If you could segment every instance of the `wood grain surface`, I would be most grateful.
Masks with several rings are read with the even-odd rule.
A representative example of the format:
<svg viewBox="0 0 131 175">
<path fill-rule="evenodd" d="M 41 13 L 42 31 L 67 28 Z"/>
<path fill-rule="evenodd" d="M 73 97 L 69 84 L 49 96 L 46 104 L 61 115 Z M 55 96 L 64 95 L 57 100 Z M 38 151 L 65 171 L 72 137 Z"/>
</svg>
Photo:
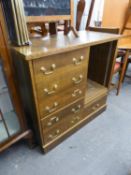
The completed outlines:
<svg viewBox="0 0 131 175">
<path fill-rule="evenodd" d="M 104 33 L 96 32 L 85 31 L 81 31 L 79 32 L 78 33 L 79 37 L 77 38 L 72 34 L 71 34 L 67 37 L 68 36 L 64 36 L 62 32 L 58 33 L 58 35 L 54 36 L 49 36 L 42 38 L 35 38 L 31 39 L 32 44 L 31 46 L 17 47 L 12 47 L 12 49 L 21 55 L 22 55 L 23 59 L 30 60 L 39 58 L 51 55 L 65 52 L 82 48 L 86 47 L 100 44 L 111 41 L 116 40 L 117 40 L 122 37 L 121 35 L 117 35 Z"/>
</svg>

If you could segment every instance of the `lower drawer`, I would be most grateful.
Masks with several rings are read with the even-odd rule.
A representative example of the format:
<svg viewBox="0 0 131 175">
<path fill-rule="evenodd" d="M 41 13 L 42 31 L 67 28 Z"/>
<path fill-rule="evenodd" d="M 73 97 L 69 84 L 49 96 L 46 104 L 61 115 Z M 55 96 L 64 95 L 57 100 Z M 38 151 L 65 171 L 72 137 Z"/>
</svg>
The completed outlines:
<svg viewBox="0 0 131 175">
<path fill-rule="evenodd" d="M 83 113 L 82 117 L 83 115 L 83 118 L 87 117 L 93 113 L 97 112 L 102 106 L 106 105 L 107 97 L 107 95 L 106 95 L 103 97 L 99 98 L 94 102 L 88 104 L 84 106 Z"/>
<path fill-rule="evenodd" d="M 80 125 L 83 123 L 91 116 L 96 113 L 104 107 L 105 107 L 107 98 L 107 96 L 105 96 L 98 99 L 94 102 L 90 103 L 85 106 L 84 105 L 84 99 L 79 101 L 76 103 L 61 111 L 56 113 L 53 115 L 42 120 L 43 138 L 45 146 L 46 145 L 52 144 L 55 140 L 58 140 L 66 134 L 75 128 L 79 128 L 79 124 Z"/>
<path fill-rule="evenodd" d="M 58 137 L 67 130 L 78 122 L 82 119 L 82 112 L 84 104 L 84 99 L 83 99 L 79 101 L 70 106 L 63 110 L 59 112 L 55 113 L 49 117 L 46 118 L 41 121 L 43 132 L 43 136 L 44 144 L 51 142 Z"/>
</svg>

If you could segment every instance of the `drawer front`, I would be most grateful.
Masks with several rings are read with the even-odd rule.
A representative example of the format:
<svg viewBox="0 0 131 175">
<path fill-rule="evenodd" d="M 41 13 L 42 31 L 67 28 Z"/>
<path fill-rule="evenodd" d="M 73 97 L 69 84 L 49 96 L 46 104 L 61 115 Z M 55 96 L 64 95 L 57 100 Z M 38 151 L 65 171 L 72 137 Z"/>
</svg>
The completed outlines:
<svg viewBox="0 0 131 175">
<path fill-rule="evenodd" d="M 45 59 L 41 59 L 43 63 L 38 63 L 38 66 L 36 60 L 34 64 L 36 89 L 38 104 L 39 102 L 39 109 L 41 118 L 43 118 L 49 115 L 63 107 L 77 100 L 78 100 L 85 95 L 85 88 L 87 77 L 87 69 L 88 63 L 87 65 L 88 57 L 84 56 L 83 60 L 74 63 L 71 58 L 72 58 L 74 54 L 74 57 L 79 57 L 80 53 L 80 51 L 83 52 L 84 55 L 88 55 L 88 51 L 86 48 L 86 52 L 85 54 L 85 49 L 82 49 L 82 50 L 69 53 L 67 53 L 67 56 L 65 60 L 66 53 L 65 55 L 62 54 L 57 56 L 61 56 L 60 63 L 58 61 L 58 69 L 52 73 L 48 75 L 44 74 L 40 69 L 41 64 L 44 64 L 44 61 L 49 61 L 50 64 L 50 62 L 47 58 Z M 66 61 L 65 62 L 65 66 L 63 66 L 63 62 L 62 60 Z M 55 57 L 51 58 L 53 57 L 49 58 L 52 60 Z M 58 57 L 53 60 L 55 60 L 56 59 L 57 61 Z M 70 63 L 69 65 L 69 61 L 71 61 Z M 37 71 L 39 68 L 39 72 Z M 69 59 L 68 57 L 69 54 Z"/>
<path fill-rule="evenodd" d="M 36 75 L 38 79 L 41 77 L 43 78 L 48 77 L 52 77 L 60 70 L 67 67 L 67 66 L 71 65 L 75 67 L 78 67 L 85 64 L 87 62 L 89 55 L 89 48 L 83 48 L 85 49 L 80 49 L 76 51 L 62 53 L 62 54 L 55 55 L 43 58 L 38 59 L 34 61 L 33 62 L 34 70 Z"/>
<path fill-rule="evenodd" d="M 86 66 L 76 70 L 72 69 L 64 71 L 61 71 L 61 72 L 58 76 L 53 78 L 54 79 L 49 78 L 45 79 L 44 77 L 43 80 L 41 83 L 36 83 L 36 87 L 38 99 L 40 101 L 46 98 L 52 97 L 59 94 L 60 92 L 64 91 L 69 88 L 79 88 L 83 85 L 85 84 L 87 77 L 87 66 Z M 35 80 L 37 80 L 36 78 Z"/>
<path fill-rule="evenodd" d="M 61 91 L 66 89 L 64 88 L 74 87 L 72 86 L 78 85 L 82 83 L 83 83 L 87 76 L 87 63 L 77 67 L 70 65 L 63 67 L 60 69 L 59 69 L 51 75 L 48 76 L 44 75 L 41 71 L 38 76 L 35 72 L 34 76 L 35 78 L 35 83 L 38 94 L 38 98 L 41 98 L 41 94 L 44 95 L 44 98 L 50 96 L 48 95 L 53 95 L 60 92 Z"/>
<path fill-rule="evenodd" d="M 93 113 L 100 109 L 101 107 L 105 105 L 107 100 L 107 96 L 105 96 L 101 98 L 96 101 L 85 106 L 83 111 L 83 115 L 82 115 L 84 118 Z"/>
<path fill-rule="evenodd" d="M 83 108 L 84 100 L 85 99 L 83 99 L 78 102 L 63 110 L 57 113 L 55 113 L 49 117 L 46 118 L 42 120 L 43 135 L 45 144 L 52 141 L 58 137 L 64 132 L 81 120 L 82 116 L 81 116 Z"/>
<path fill-rule="evenodd" d="M 84 97 L 85 93 L 85 91 L 86 91 L 84 86 L 80 87 L 68 88 L 66 89 L 68 90 L 62 91 L 60 93 L 53 96 L 51 96 L 40 101 L 39 103 L 39 107 L 40 115 L 41 119 L 45 118 L 46 116 L 50 115 L 54 112 L 65 106 L 70 105 L 68 104 L 75 102 L 73 101 L 77 101 L 81 98 Z"/>
</svg>

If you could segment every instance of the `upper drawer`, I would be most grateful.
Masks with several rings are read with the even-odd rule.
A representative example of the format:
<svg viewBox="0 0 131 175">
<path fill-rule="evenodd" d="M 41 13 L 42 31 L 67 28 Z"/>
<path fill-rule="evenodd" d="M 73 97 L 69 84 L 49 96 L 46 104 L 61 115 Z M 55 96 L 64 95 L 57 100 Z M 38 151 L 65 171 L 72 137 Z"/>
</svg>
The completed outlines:
<svg viewBox="0 0 131 175">
<path fill-rule="evenodd" d="M 69 69 L 66 67 L 70 66 L 77 67 L 81 67 L 81 65 L 86 65 L 89 57 L 89 48 L 83 48 L 85 49 L 80 49 L 76 51 L 62 53 L 62 54 L 55 55 L 43 58 L 38 59 L 33 61 L 34 71 L 36 77 L 37 75 L 37 77 L 40 81 L 42 76 L 50 78 L 54 75 L 59 74 L 63 68 L 65 69 L 65 73 L 66 73 L 66 69 Z"/>
</svg>

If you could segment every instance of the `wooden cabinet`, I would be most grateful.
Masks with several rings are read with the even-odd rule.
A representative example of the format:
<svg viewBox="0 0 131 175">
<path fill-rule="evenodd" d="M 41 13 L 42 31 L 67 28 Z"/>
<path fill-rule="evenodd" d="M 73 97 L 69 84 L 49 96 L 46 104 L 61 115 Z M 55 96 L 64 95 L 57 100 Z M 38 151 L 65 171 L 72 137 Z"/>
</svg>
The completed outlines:
<svg viewBox="0 0 131 175">
<path fill-rule="evenodd" d="M 27 138 L 31 140 L 32 134 L 31 130 L 27 127 L 25 118 L 24 113 L 21 107 L 20 101 L 15 82 L 13 75 L 13 70 L 11 62 L 10 52 L 9 52 L 7 36 L 5 22 L 3 13 L 2 9 L 1 0 L 0 3 L 0 152 L 1 152 L 6 149 L 17 141 L 18 141 L 23 138 Z"/>
<path fill-rule="evenodd" d="M 75 38 L 74 36 L 64 36 L 61 32 L 56 36 L 38 39 L 37 38 L 32 40 L 32 45 L 20 48 L 16 47 L 11 47 L 14 68 L 16 73 L 16 77 L 18 86 L 26 116 L 29 118 L 29 122 L 31 123 L 39 143 L 44 151 L 47 152 L 71 134 L 97 116 L 106 109 L 106 105 L 107 95 L 113 69 L 116 46 L 119 36 L 117 35 L 82 31 L 84 32 L 79 32 L 79 38 Z"/>
</svg>

